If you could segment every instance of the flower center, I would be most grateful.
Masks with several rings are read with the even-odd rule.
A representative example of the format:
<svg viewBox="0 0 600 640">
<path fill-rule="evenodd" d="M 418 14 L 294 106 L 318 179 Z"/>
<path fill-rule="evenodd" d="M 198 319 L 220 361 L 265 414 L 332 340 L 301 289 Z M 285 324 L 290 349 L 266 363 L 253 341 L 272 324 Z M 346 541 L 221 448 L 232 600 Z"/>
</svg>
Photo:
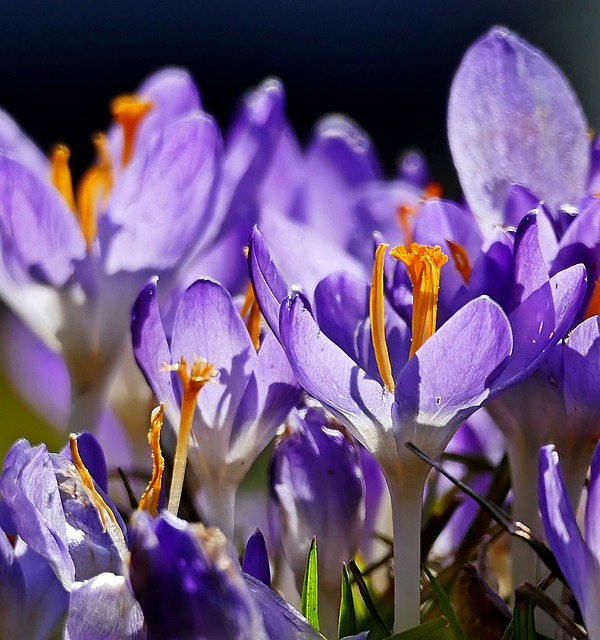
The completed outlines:
<svg viewBox="0 0 600 640">
<path fill-rule="evenodd" d="M 181 414 L 174 460 L 171 486 L 168 504 L 168 510 L 175 515 L 177 514 L 182 493 L 194 413 L 199 392 L 216 374 L 215 366 L 203 359 L 195 357 L 188 375 L 187 362 L 182 355 L 178 363 L 170 365 L 164 365 L 163 371 L 175 371 L 179 376 L 182 386 Z"/>
<path fill-rule="evenodd" d="M 462 245 L 453 242 L 449 240 L 445 240 L 449 248 L 451 256 L 457 270 L 461 276 L 465 285 L 468 285 L 471 273 L 471 265 L 466 251 Z"/>
<path fill-rule="evenodd" d="M 79 183 L 76 200 L 73 191 L 72 178 L 69 166 L 70 150 L 66 145 L 56 145 L 50 155 L 50 180 L 77 218 L 89 251 L 97 233 L 98 206 L 106 207 L 113 183 L 113 174 L 107 139 L 103 133 L 97 133 L 91 138 L 96 150 L 97 162 L 85 172 Z M 123 128 L 123 139 L 122 166 L 125 167 L 131 158 L 137 129 L 145 114 L 150 110 L 152 103 L 134 96 L 125 95 L 117 98 L 111 103 L 111 110 L 115 121 Z"/>
<path fill-rule="evenodd" d="M 447 262 L 448 257 L 442 253 L 439 246 L 425 246 L 412 243 L 408 251 L 403 245 L 390 250 L 390 256 L 402 261 L 406 266 L 413 288 L 412 327 L 412 339 L 409 357 L 412 357 L 425 341 L 435 332 L 437 319 L 438 299 L 441 267 Z"/>
</svg>

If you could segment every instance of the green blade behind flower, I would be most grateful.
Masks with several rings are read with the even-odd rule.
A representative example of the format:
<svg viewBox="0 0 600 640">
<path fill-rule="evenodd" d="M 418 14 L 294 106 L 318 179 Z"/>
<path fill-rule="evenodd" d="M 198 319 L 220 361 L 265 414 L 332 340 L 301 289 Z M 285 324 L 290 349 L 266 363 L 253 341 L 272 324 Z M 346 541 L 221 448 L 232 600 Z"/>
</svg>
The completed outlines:
<svg viewBox="0 0 600 640">
<path fill-rule="evenodd" d="M 318 612 L 318 580 L 317 551 L 316 536 L 314 536 L 309 550 L 303 584 L 302 592 L 301 613 L 316 630 L 320 631 Z"/>
</svg>

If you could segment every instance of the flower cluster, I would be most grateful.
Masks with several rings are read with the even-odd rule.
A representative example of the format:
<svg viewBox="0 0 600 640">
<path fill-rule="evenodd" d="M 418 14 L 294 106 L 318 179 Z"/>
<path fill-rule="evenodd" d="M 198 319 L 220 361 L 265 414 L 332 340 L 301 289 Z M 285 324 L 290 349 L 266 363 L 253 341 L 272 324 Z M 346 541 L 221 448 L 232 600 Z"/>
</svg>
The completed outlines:
<svg viewBox="0 0 600 640">
<path fill-rule="evenodd" d="M 114 125 L 93 137 L 98 158 L 73 187 L 67 146 L 57 144 L 47 158 L 7 114 L 0 114 L 0 295 L 6 304 L 2 357 L 11 382 L 69 441 L 58 455 L 21 439 L 7 452 L 0 481 L 0 635 L 6 638 L 272 640 L 406 637 L 471 638 L 503 636 L 511 624 L 522 633 L 524 609 L 531 632 L 581 634 L 600 639 L 598 527 L 600 403 L 600 143 L 589 138 L 589 125 L 567 79 L 542 53 L 506 29 L 495 27 L 469 48 L 455 76 L 448 102 L 448 139 L 465 200 L 446 200 L 418 151 L 406 152 L 393 179 L 384 177 L 372 141 L 350 119 L 339 116 L 324 118 L 303 150 L 286 118 L 283 87 L 270 79 L 244 97 L 225 137 L 204 109 L 195 83 L 184 70 L 166 68 L 111 104 Z M 574 518 L 591 462 L 583 541 Z M 480 493 L 477 505 L 459 492 L 461 481 Z M 507 532 L 516 535 L 507 560 Z M 150 415 L 149 454 L 143 437 Z"/>
</svg>

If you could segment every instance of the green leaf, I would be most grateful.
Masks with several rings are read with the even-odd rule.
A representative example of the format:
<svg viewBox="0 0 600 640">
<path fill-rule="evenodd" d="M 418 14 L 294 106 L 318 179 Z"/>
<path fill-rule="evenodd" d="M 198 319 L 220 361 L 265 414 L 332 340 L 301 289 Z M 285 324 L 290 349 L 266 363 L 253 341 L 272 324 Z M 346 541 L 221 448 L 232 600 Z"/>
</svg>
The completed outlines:
<svg viewBox="0 0 600 640">
<path fill-rule="evenodd" d="M 537 640 L 537 636 L 535 628 L 534 610 L 534 606 L 532 602 L 518 592 L 516 592 L 513 626 L 513 636 L 514 640 Z"/>
<path fill-rule="evenodd" d="M 453 636 L 448 621 L 445 617 L 441 617 L 434 620 L 430 621 L 408 630 L 388 637 L 386 640 L 452 640 Z"/>
<path fill-rule="evenodd" d="M 459 621 L 446 593 L 429 569 L 424 566 L 423 569 L 432 587 L 435 596 L 452 630 L 455 640 L 467 640 L 467 637 Z"/>
<path fill-rule="evenodd" d="M 316 630 L 320 631 L 318 612 L 318 581 L 317 552 L 316 537 L 313 535 L 308 555 L 306 568 L 303 583 L 302 594 L 301 613 Z"/>
<path fill-rule="evenodd" d="M 383 620 L 373 601 L 361 572 L 358 566 L 354 560 L 350 560 L 349 567 L 355 580 L 364 603 L 366 606 L 370 614 L 373 621 L 380 631 L 384 633 L 386 637 L 390 634 L 390 631 Z"/>
<path fill-rule="evenodd" d="M 350 577 L 347 566 L 344 562 L 343 566 L 341 588 L 341 600 L 339 612 L 338 627 L 338 638 L 342 638 L 346 636 L 350 636 L 357 633 L 356 617 Z"/>
</svg>

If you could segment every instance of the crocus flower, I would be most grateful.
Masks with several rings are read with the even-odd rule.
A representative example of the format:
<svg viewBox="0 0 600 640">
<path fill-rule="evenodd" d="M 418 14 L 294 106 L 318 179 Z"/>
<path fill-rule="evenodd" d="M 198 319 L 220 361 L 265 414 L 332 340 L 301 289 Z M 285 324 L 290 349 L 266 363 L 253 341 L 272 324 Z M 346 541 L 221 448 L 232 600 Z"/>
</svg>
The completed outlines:
<svg viewBox="0 0 600 640">
<path fill-rule="evenodd" d="M 600 448 L 597 448 L 592 461 L 584 524 L 585 542 L 580 533 L 561 472 L 559 456 L 554 446 L 548 445 L 541 449 L 539 455 L 539 479 L 538 492 L 540 509 L 545 532 L 551 549 L 562 572 L 580 608 L 589 638 L 593 640 L 600 638 L 600 613 L 597 605 L 600 600 L 600 539 L 598 509 L 600 505 Z"/>
<path fill-rule="evenodd" d="M 135 96 L 118 99 L 113 104 L 113 115 L 121 127 L 96 138 L 99 160 L 83 177 L 75 198 L 67 163 L 69 155 L 67 147 L 57 146 L 45 171 L 40 171 L 39 163 L 29 164 L 30 154 L 22 154 L 22 137 L 16 147 L 6 146 L 0 156 L 0 202 L 2 257 L 0 268 L 0 290 L 5 301 L 53 348 L 63 355 L 72 380 L 72 429 L 94 426 L 103 407 L 107 387 L 126 340 L 129 309 L 140 287 L 154 274 L 171 275 L 192 248 L 209 220 L 218 176 L 222 145 L 215 123 L 200 110 L 196 87 L 184 71 L 163 72 L 145 82 Z M 146 126 L 139 124 L 148 115 Z"/>
<path fill-rule="evenodd" d="M 25 441 L 18 441 L 8 452 L 0 481 L 2 521 L 4 530 L 16 540 L 14 555 L 7 547 L 3 549 L 3 559 L 12 560 L 13 575 L 20 565 L 26 588 L 25 597 L 19 602 L 19 583 L 15 583 L 12 605 L 26 608 L 39 607 L 39 612 L 32 611 L 23 628 L 31 633 L 27 637 L 47 637 L 44 630 L 66 622 L 65 637 L 74 640 L 89 638 L 120 637 L 130 640 L 142 640 L 145 636 L 143 615 L 125 579 L 123 561 L 127 553 L 124 523 L 101 487 L 106 487 L 106 465 L 99 444 L 89 434 L 80 436 L 81 452 L 88 464 L 83 463 L 75 438 L 71 439 L 71 461 L 62 455 L 48 453 L 43 445 L 32 447 Z M 93 480 L 87 466 L 97 475 L 99 484 Z M 11 621 L 10 606 L 5 620 Z M 97 613 L 100 601 L 102 614 Z"/>
<path fill-rule="evenodd" d="M 286 430 L 275 446 L 269 471 L 270 492 L 277 506 L 281 521 L 281 539 L 285 555 L 295 575 L 297 590 L 301 592 L 310 540 L 316 535 L 318 551 L 319 577 L 319 610 L 322 629 L 328 637 L 337 630 L 342 563 L 351 560 L 357 552 L 364 520 L 364 484 L 357 445 L 352 437 L 340 430 L 321 408 L 309 408 L 304 416 L 294 409 L 286 421 Z"/>
<path fill-rule="evenodd" d="M 236 556 L 222 532 L 214 528 L 206 528 L 200 524 L 191 525 L 166 512 L 153 519 L 147 513 L 139 512 L 132 519 L 129 527 L 131 543 L 130 579 L 147 621 L 150 638 L 216 640 L 227 638 L 238 640 L 278 640 L 282 638 L 293 640 L 316 640 L 322 637 L 295 610 L 282 600 L 263 583 L 241 572 Z"/>
<path fill-rule="evenodd" d="M 506 199 L 510 186 L 514 183 L 526 188 L 549 205 L 555 214 L 562 205 L 576 202 L 583 195 L 588 177 L 590 158 L 587 122 L 576 96 L 561 71 L 538 50 L 505 28 L 495 27 L 471 46 L 465 55 L 453 81 L 448 104 L 448 136 L 453 159 L 468 203 L 487 233 L 495 224 L 502 224 Z"/>
<path fill-rule="evenodd" d="M 200 506 L 209 524 L 218 525 L 230 537 L 234 536 L 233 510 L 237 488 L 258 455 L 267 445 L 299 397 L 299 388 L 282 350 L 274 336 L 266 333 L 257 350 L 229 293 L 215 281 L 204 279 L 196 282 L 186 291 L 179 305 L 170 342 L 166 338 L 158 304 L 156 284 L 151 283 L 141 292 L 133 311 L 132 328 L 135 356 L 149 384 L 158 398 L 166 403 L 165 412 L 171 423 L 181 434 L 181 426 L 187 421 L 193 435 L 189 457 L 190 467 L 200 481 Z M 217 375 L 192 397 L 185 363 L 198 363 L 200 357 L 209 364 Z M 170 374 L 164 371 L 165 364 L 174 363 L 184 384 L 181 388 L 174 384 Z"/>
</svg>

